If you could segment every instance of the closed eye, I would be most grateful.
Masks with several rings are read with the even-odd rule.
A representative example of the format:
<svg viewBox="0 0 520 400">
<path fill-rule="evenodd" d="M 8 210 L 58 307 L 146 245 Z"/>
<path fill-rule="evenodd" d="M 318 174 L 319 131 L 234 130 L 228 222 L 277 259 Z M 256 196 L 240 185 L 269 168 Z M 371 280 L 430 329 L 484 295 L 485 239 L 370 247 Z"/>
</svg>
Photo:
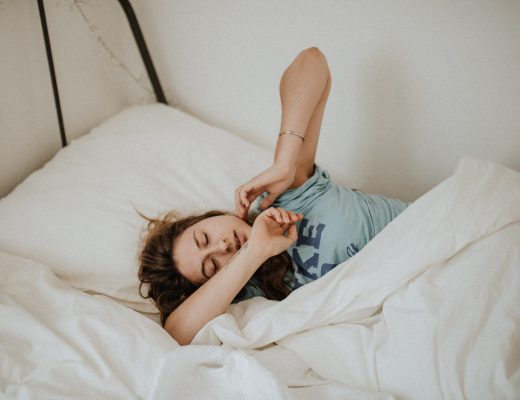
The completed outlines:
<svg viewBox="0 0 520 400">
<path fill-rule="evenodd" d="M 209 239 L 208 236 L 204 231 L 204 235 L 206 242 L 206 247 L 209 243 Z"/>
</svg>

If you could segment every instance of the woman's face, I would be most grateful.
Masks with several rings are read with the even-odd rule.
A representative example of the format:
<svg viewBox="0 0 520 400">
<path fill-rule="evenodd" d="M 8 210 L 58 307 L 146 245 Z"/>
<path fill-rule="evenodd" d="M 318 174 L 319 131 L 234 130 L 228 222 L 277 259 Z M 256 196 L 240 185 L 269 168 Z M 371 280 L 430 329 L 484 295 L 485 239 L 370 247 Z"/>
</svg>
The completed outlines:
<svg viewBox="0 0 520 400">
<path fill-rule="evenodd" d="M 249 239 L 251 228 L 246 222 L 236 216 L 228 215 L 224 215 L 207 218 L 192 225 L 179 235 L 174 242 L 173 251 L 173 258 L 180 273 L 192 283 L 201 284 L 207 281 L 219 270 L 227 264 L 245 242 Z"/>
</svg>

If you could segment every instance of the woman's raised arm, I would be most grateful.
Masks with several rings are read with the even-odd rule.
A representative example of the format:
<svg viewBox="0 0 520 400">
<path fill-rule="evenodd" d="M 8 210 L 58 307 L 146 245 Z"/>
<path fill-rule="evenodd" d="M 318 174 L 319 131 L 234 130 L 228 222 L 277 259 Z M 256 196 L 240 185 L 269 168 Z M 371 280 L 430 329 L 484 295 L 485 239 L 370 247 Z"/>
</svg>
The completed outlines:
<svg viewBox="0 0 520 400">
<path fill-rule="evenodd" d="M 292 135 L 284 135 L 280 136 L 276 146 L 274 162 L 284 165 L 295 165 L 295 179 L 289 188 L 300 186 L 312 174 L 324 111 L 330 90 L 331 78 L 327 61 L 323 53 L 315 46 L 301 52 L 285 71 L 280 82 L 280 93 L 282 113 L 280 131 L 292 130 L 304 133 L 305 141 L 298 141 L 299 138 Z"/>
<path fill-rule="evenodd" d="M 272 166 L 235 190 L 235 206 L 237 214 L 242 218 L 246 218 L 250 205 L 264 191 L 270 192 L 261 205 L 262 210 L 266 208 L 282 193 L 289 188 L 298 187 L 312 175 L 315 158 L 322 120 L 331 85 L 331 77 L 326 58 L 318 48 L 312 47 L 301 52 L 297 56 L 284 72 L 280 82 L 280 93 L 282 114 L 280 132 L 289 130 L 301 134 L 305 139 L 293 134 L 283 134 L 278 137 Z"/>
</svg>

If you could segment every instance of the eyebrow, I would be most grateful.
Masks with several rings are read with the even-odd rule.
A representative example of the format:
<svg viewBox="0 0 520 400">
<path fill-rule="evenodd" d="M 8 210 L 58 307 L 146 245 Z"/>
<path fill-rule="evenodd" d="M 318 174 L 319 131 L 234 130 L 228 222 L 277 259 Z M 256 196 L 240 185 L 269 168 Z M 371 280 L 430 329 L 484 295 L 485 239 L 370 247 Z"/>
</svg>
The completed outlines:
<svg viewBox="0 0 520 400">
<path fill-rule="evenodd" d="M 209 278 L 206 273 L 204 263 L 204 261 L 202 261 L 201 268 L 201 272 L 204 277 L 209 280 Z M 197 239 L 195 233 L 195 229 L 193 232 L 193 238 L 195 243 L 198 249 L 199 247 L 200 249 L 200 245 Z"/>
</svg>

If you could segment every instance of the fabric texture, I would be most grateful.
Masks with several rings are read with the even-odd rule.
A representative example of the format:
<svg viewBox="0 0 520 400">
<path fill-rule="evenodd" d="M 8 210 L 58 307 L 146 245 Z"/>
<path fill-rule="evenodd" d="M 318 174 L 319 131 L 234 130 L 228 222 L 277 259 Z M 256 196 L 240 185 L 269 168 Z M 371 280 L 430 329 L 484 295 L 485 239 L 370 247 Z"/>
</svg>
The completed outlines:
<svg viewBox="0 0 520 400">
<path fill-rule="evenodd" d="M 372 195 L 350 189 L 339 185 L 331 179 L 330 174 L 319 165 L 315 165 L 314 174 L 298 188 L 290 189 L 279 196 L 272 205 L 303 214 L 304 218 L 297 223 L 298 239 L 287 250 L 292 259 L 293 267 L 291 273 L 286 277 L 292 289 L 296 289 L 321 277 L 338 265 L 355 255 L 389 223 L 407 207 L 408 203 L 378 195 Z M 245 288 L 244 294 L 233 302 L 241 301 L 256 296 L 265 296 L 253 277 Z M 260 212 L 258 206 L 268 194 L 264 192 L 255 203 L 254 212 Z"/>
<path fill-rule="evenodd" d="M 57 278 L 50 267 L 30 259 L 0 252 L 0 388 L 3 397 L 11 399 L 88 398 L 133 399 L 219 399 L 342 400 L 419 399 L 430 400 L 494 399 L 517 400 L 520 386 L 520 240 L 520 173 L 486 162 L 467 158 L 461 162 L 455 174 L 410 205 L 358 253 L 321 278 L 298 289 L 281 302 L 256 297 L 231 306 L 226 313 L 208 323 L 190 346 L 179 346 L 159 324 L 104 295 L 83 293 Z"/>
</svg>

